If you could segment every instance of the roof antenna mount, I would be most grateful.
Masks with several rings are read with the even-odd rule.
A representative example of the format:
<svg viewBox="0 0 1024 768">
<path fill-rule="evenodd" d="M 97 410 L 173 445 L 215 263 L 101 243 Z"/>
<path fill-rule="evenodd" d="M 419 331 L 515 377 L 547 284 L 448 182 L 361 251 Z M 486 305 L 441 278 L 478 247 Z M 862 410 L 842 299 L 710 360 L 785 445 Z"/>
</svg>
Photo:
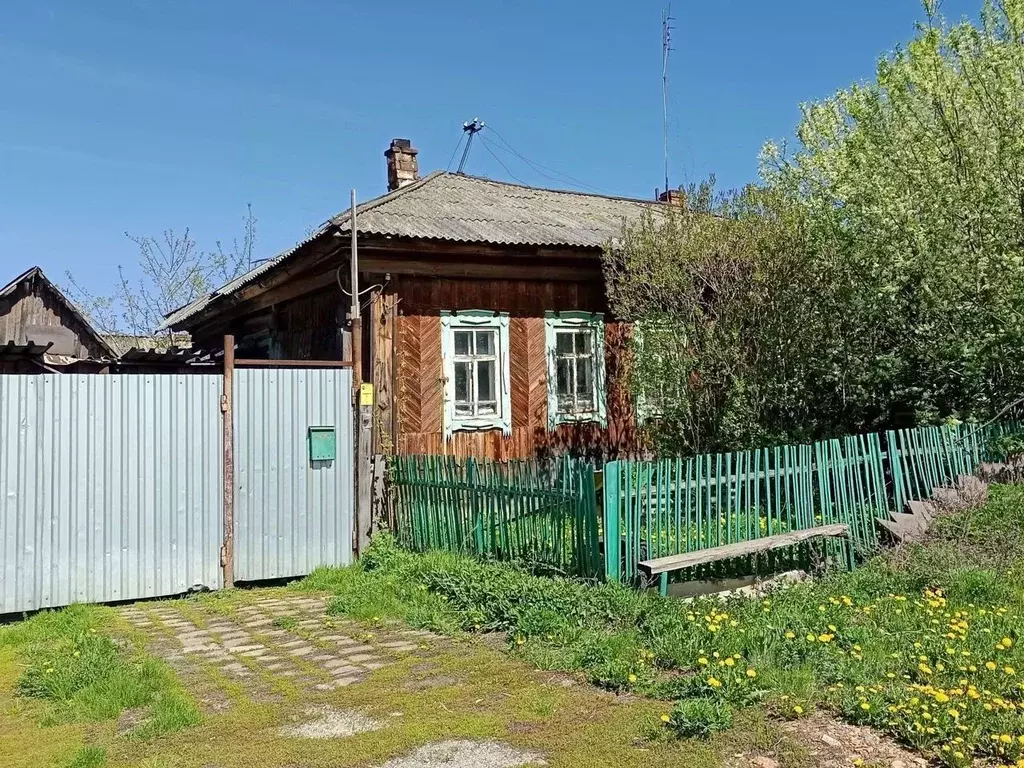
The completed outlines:
<svg viewBox="0 0 1024 768">
<path fill-rule="evenodd" d="M 468 139 L 462 155 L 460 161 L 457 171 L 458 174 L 462 174 L 464 167 L 469 155 L 470 150 L 475 134 L 482 130 L 486 124 L 475 117 L 472 120 L 464 123 L 463 128 L 464 133 L 468 133 Z"/>
</svg>

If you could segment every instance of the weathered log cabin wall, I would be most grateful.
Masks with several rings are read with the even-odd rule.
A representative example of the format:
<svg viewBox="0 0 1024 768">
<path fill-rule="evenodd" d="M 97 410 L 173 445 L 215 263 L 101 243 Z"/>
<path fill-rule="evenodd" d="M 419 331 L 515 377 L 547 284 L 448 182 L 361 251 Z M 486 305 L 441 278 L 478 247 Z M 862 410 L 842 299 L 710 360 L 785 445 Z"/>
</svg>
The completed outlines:
<svg viewBox="0 0 1024 768">
<path fill-rule="evenodd" d="M 450 454 L 503 460 L 565 453 L 596 458 L 635 453 L 638 444 L 625 367 L 628 350 L 628 326 L 614 321 L 605 322 L 605 354 L 608 427 L 603 428 L 593 423 L 557 426 L 553 431 L 548 429 L 547 398 L 547 362 L 545 344 L 544 314 L 548 311 L 608 312 L 601 284 L 593 282 L 424 278 L 403 276 L 393 292 L 395 306 L 392 347 L 394 394 L 397 404 L 390 429 L 398 453 Z M 505 437 L 500 430 L 457 431 L 446 441 L 443 431 L 444 382 L 441 355 L 441 311 L 480 309 L 509 313 L 509 350 L 512 434 Z M 388 377 L 387 370 L 380 370 L 377 386 L 379 392 Z"/>
</svg>

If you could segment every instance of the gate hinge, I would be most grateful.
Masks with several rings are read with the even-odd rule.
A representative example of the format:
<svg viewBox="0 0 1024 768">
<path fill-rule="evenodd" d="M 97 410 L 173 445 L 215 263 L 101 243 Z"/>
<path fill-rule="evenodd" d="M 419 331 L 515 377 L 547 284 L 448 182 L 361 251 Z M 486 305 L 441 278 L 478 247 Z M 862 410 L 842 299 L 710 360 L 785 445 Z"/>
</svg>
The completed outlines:
<svg viewBox="0 0 1024 768">
<path fill-rule="evenodd" d="M 228 404 L 226 396 L 222 395 L 220 399 L 220 408 L 222 413 L 226 413 L 228 410 Z"/>
</svg>

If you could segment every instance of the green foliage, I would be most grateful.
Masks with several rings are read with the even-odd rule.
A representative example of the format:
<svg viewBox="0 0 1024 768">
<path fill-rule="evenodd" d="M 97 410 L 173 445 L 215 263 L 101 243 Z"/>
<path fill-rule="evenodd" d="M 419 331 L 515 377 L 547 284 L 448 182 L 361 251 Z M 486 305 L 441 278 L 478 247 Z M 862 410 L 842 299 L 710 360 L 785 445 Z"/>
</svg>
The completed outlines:
<svg viewBox="0 0 1024 768">
<path fill-rule="evenodd" d="M 420 555 L 399 551 L 387 535 L 374 538 L 363 568 L 323 569 L 312 576 L 308 585 L 338 593 L 332 611 L 365 613 L 364 601 L 375 600 L 379 617 L 415 618 L 417 625 L 506 632 L 511 652 L 543 668 L 575 672 L 606 688 L 683 701 L 663 725 L 678 735 L 700 735 L 725 726 L 733 708 L 763 702 L 782 717 L 799 717 L 824 706 L 851 722 L 869 724 L 950 765 L 965 766 L 973 756 L 1011 762 L 1021 758 L 1024 733 L 1024 645 L 1024 487 L 996 485 L 985 508 L 944 518 L 933 541 L 872 560 L 855 572 L 834 574 L 814 583 L 792 585 L 763 598 L 672 600 L 610 584 L 595 586 L 567 579 L 546 578 L 449 554 Z"/>
<path fill-rule="evenodd" d="M 612 310 L 639 324 L 634 377 L 642 406 L 661 415 L 649 423 L 662 448 L 698 452 L 942 422 L 945 417 L 983 421 L 1024 391 L 1024 186 L 1024 0 L 985 0 L 980 22 L 949 24 L 932 13 L 910 41 L 879 61 L 874 81 L 852 86 L 821 102 L 803 106 L 796 147 L 767 144 L 762 155 L 763 186 L 716 198 L 709 184 L 688 191 L 683 208 L 650 217 L 626 231 L 621 244 L 605 254 Z"/>
<path fill-rule="evenodd" d="M 682 738 L 708 738 L 715 732 L 730 729 L 733 723 L 732 708 L 723 700 L 704 697 L 684 699 L 676 703 L 667 725 L 674 734 Z"/>
<path fill-rule="evenodd" d="M 102 611 L 94 607 L 76 605 L 59 611 L 43 612 L 24 622 L 0 631 L 0 646 L 12 645 L 25 660 L 26 666 L 16 684 L 19 695 L 50 701 L 52 705 L 45 718 L 48 723 L 99 721 L 116 718 L 126 709 L 149 706 L 149 716 L 132 734 L 138 738 L 147 738 L 194 725 L 200 721 L 198 709 L 180 686 L 171 670 L 154 658 L 122 648 L 103 632 Z"/>
<path fill-rule="evenodd" d="M 812 439 L 836 431 L 845 411 L 835 384 L 840 368 L 836 360 L 837 315 L 831 311 L 827 275 L 809 244 L 804 210 L 773 190 L 752 187 L 732 195 L 716 196 L 711 182 L 683 194 L 683 205 L 648 214 L 624 232 L 622 242 L 605 252 L 604 267 L 611 305 L 616 315 L 635 321 L 632 380 L 642 414 L 663 451 L 694 453 Z M 832 413 L 831 424 L 818 426 L 816 417 Z"/>
<path fill-rule="evenodd" d="M 83 747 L 78 750 L 73 758 L 68 762 L 63 764 L 64 768 L 104 768 L 107 764 L 107 756 L 106 749 L 101 747 Z"/>
<path fill-rule="evenodd" d="M 298 623 L 298 619 L 293 616 L 277 616 L 272 622 L 273 626 L 280 629 L 291 630 L 295 628 Z"/>
</svg>

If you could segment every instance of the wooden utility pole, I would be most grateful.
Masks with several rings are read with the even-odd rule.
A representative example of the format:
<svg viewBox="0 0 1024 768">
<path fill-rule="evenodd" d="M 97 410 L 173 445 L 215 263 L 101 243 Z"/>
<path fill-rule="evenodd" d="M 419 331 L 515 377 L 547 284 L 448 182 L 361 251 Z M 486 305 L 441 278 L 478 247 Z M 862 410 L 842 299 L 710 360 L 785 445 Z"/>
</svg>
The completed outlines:
<svg viewBox="0 0 1024 768">
<path fill-rule="evenodd" d="M 223 584 L 226 589 L 234 586 L 234 495 L 233 388 L 235 340 L 233 335 L 227 333 L 224 337 L 223 381 L 221 404 L 223 423 L 223 542 L 221 550 L 221 563 L 223 570 Z"/>
<path fill-rule="evenodd" d="M 359 287 L 356 192 L 351 190 L 351 212 L 350 216 L 351 234 L 351 308 L 350 313 L 352 337 L 353 393 L 356 422 L 356 453 L 354 465 L 355 483 L 355 550 L 357 555 L 363 554 L 369 545 L 372 518 L 371 497 L 372 478 L 371 455 L 373 389 L 372 382 L 364 387 L 362 377 L 362 325 L 359 298 Z"/>
</svg>

